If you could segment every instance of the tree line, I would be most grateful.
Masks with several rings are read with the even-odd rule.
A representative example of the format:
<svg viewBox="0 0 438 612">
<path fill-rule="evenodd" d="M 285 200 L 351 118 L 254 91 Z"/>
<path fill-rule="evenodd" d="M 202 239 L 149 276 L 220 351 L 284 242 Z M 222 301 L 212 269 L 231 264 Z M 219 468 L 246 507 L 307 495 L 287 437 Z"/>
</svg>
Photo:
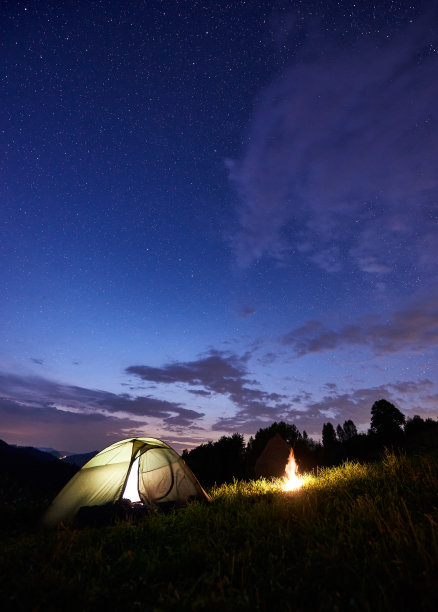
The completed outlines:
<svg viewBox="0 0 438 612">
<path fill-rule="evenodd" d="M 272 424 L 268 427 L 259 429 L 246 445 L 243 435 L 238 433 L 222 437 L 217 441 L 203 444 L 189 451 L 184 449 L 182 456 L 204 486 L 226 482 L 230 482 L 234 479 L 250 479 L 256 476 L 256 463 L 268 442 L 278 434 L 293 450 L 301 472 L 310 471 L 320 466 L 336 465 L 346 460 L 372 461 L 378 459 L 386 448 L 408 452 L 414 452 L 431 449 L 438 447 L 438 421 L 430 418 L 424 419 L 417 415 L 407 419 L 402 412 L 386 399 L 380 399 L 372 405 L 370 426 L 367 433 L 358 433 L 356 425 L 350 419 L 336 426 L 329 422 L 322 425 L 322 442 L 316 441 L 307 435 L 306 431 L 300 432 L 295 425 L 282 422 Z M 272 472 L 272 476 L 281 475 L 283 467 L 280 474 Z"/>
</svg>

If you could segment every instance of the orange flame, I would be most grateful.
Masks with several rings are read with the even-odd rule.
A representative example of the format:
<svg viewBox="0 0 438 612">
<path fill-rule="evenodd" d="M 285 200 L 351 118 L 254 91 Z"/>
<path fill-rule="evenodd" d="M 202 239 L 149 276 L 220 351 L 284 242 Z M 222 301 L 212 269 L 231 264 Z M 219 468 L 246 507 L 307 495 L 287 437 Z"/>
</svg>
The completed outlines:
<svg viewBox="0 0 438 612">
<path fill-rule="evenodd" d="M 294 455 L 293 451 L 291 448 L 288 460 L 285 470 L 286 480 L 283 486 L 283 491 L 292 491 L 298 489 L 302 486 L 302 482 L 301 478 L 298 474 L 298 467 Z"/>
</svg>

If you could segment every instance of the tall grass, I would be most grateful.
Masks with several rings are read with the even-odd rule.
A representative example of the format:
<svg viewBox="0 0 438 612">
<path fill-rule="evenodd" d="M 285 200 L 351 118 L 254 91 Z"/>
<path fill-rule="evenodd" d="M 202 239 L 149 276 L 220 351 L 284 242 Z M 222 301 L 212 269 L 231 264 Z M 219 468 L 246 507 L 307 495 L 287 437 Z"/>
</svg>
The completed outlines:
<svg viewBox="0 0 438 612">
<path fill-rule="evenodd" d="M 32 530 L 5 536 L 0 551 L 1 597 L 7 608 L 18 610 L 88 610 L 109 609 L 170 610 L 174 609 L 245 610 L 436 610 L 438 606 L 438 551 L 437 534 L 438 512 L 438 460 L 436 456 L 410 457 L 388 454 L 382 462 L 368 465 L 349 463 L 306 476 L 301 490 L 289 493 L 282 492 L 282 480 L 239 482 L 212 488 L 212 504 L 194 503 L 179 511 L 149 516 L 139 524 L 120 523 L 112 527 L 76 530 L 62 527 L 52 531 Z"/>
</svg>

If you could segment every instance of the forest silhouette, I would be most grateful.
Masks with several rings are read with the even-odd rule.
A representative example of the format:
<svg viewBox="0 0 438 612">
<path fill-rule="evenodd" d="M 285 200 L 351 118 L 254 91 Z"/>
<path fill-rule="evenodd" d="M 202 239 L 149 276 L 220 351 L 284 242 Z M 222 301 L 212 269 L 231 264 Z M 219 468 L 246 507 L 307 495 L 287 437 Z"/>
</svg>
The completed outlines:
<svg viewBox="0 0 438 612">
<path fill-rule="evenodd" d="M 268 427 L 259 429 L 246 445 L 242 434 L 236 433 L 229 436 L 223 436 L 217 441 L 203 444 L 189 451 L 184 449 L 182 456 L 204 486 L 208 486 L 243 479 L 251 479 L 257 476 L 256 466 L 257 460 L 270 440 L 278 435 L 293 449 L 300 471 L 308 472 L 324 466 L 338 465 L 347 460 L 365 462 L 378 460 L 387 449 L 409 453 L 427 450 L 438 447 L 438 421 L 430 418 L 424 419 L 418 415 L 408 418 L 390 402 L 384 399 L 374 402 L 371 411 L 370 427 L 366 433 L 359 433 L 352 419 L 336 426 L 329 422 L 322 425 L 322 442 L 316 441 L 307 435 L 306 431 L 300 432 L 296 425 L 283 422 L 275 422 Z M 263 473 L 265 477 L 280 476 L 284 473 L 284 465 L 272 465 L 269 473 Z"/>
</svg>

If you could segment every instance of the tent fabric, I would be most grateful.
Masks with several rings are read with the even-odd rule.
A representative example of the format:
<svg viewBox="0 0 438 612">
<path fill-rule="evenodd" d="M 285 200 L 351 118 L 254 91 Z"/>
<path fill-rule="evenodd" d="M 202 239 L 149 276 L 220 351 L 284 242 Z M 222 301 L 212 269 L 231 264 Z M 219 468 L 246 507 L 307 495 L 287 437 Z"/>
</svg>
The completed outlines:
<svg viewBox="0 0 438 612">
<path fill-rule="evenodd" d="M 162 504 L 170 502 L 182 504 L 193 498 L 209 500 L 208 496 L 201 486 L 192 472 L 182 459 L 170 446 L 155 438 L 133 438 L 117 442 L 101 451 L 82 467 L 60 492 L 50 506 L 43 520 L 46 525 L 52 525 L 72 519 L 82 506 L 100 506 L 111 502 L 115 502 L 123 497 L 130 470 L 138 465 L 138 493 L 142 502 L 153 507 L 158 507 Z M 139 461 L 133 465 L 137 457 Z"/>
</svg>

